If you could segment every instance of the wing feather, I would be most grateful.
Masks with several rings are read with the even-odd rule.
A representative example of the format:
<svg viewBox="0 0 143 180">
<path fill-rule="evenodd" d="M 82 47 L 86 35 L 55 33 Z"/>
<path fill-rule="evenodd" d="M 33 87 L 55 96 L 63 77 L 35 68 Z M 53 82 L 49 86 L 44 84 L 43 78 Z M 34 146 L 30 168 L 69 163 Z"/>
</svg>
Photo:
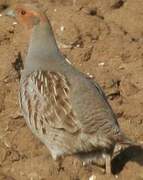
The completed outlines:
<svg viewBox="0 0 143 180">
<path fill-rule="evenodd" d="M 29 119 L 30 124 L 32 121 L 36 129 L 38 129 L 38 125 L 41 126 L 40 120 L 44 121 L 43 125 L 64 130 L 68 132 L 73 133 L 77 132 L 80 129 L 77 125 L 76 116 L 74 111 L 73 113 L 73 111 L 70 99 L 70 85 L 65 77 L 59 73 L 43 71 L 41 70 L 37 70 L 39 71 L 35 71 L 28 76 L 24 82 L 22 87 L 23 96 L 25 96 L 25 101 L 24 98 L 20 98 L 22 102 L 21 107 L 23 105 L 23 101 L 28 102 L 28 108 L 26 112 L 26 110 L 23 111 L 28 113 L 27 114 L 26 119 Z M 29 108 L 30 112 L 27 112 Z M 25 109 L 25 107 L 21 108 Z"/>
</svg>

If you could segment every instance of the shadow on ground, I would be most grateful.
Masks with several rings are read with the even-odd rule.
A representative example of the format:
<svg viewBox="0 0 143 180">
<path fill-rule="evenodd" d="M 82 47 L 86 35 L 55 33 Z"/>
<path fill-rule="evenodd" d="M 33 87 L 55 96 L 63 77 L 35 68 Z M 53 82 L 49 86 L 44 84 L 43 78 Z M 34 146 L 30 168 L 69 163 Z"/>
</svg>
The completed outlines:
<svg viewBox="0 0 143 180">
<path fill-rule="evenodd" d="M 143 147 L 139 146 L 131 146 L 129 147 L 124 150 L 119 154 L 112 160 L 112 170 L 113 174 L 119 174 L 122 170 L 126 164 L 126 163 L 130 161 L 135 162 L 141 165 L 142 167 L 143 165 Z"/>
</svg>

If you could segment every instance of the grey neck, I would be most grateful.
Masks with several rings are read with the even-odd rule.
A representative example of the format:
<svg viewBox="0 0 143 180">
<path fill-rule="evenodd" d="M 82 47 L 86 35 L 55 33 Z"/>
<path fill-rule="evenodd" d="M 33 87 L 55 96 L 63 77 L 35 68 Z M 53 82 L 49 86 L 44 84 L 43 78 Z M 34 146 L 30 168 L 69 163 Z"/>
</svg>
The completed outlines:
<svg viewBox="0 0 143 180">
<path fill-rule="evenodd" d="M 32 31 L 32 35 L 30 41 L 29 47 L 28 49 L 28 53 L 25 62 L 25 68 L 39 68 L 39 66 L 46 64 L 48 60 L 55 60 L 59 58 L 56 58 L 61 56 L 61 55 L 57 46 L 56 39 L 55 41 L 54 35 L 52 31 L 51 25 L 48 23 L 43 23 L 45 24 L 40 24 L 35 26 Z"/>
</svg>

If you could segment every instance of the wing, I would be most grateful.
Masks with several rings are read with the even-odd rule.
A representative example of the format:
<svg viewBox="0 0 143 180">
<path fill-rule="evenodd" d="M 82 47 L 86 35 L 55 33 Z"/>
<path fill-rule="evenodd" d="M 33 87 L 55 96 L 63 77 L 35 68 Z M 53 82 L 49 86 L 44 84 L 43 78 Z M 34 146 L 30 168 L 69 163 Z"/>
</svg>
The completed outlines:
<svg viewBox="0 0 143 180">
<path fill-rule="evenodd" d="M 118 136 L 120 133 L 120 129 L 116 118 L 109 103 L 108 103 L 104 93 L 100 87 L 97 83 L 91 80 L 86 77 L 81 78 L 83 79 L 78 80 L 78 84 L 74 83 L 74 85 L 73 90 L 74 88 L 73 94 L 74 98 L 72 98 L 72 104 L 77 115 L 77 119 L 80 121 L 81 125 L 82 132 L 86 133 L 87 134 L 93 134 L 97 136 L 113 137 Z"/>
<path fill-rule="evenodd" d="M 24 118 L 29 120 L 30 124 L 34 126 L 37 130 L 39 126 L 46 126 L 59 129 L 65 130 L 66 132 L 75 133 L 80 130 L 86 134 L 93 134 L 101 136 L 102 135 L 113 137 L 121 132 L 120 131 L 117 121 L 113 112 L 110 106 L 107 101 L 105 96 L 102 90 L 99 85 L 88 79 L 83 76 L 74 76 L 69 80 L 62 74 L 54 72 L 50 72 L 39 70 L 30 74 L 26 79 L 23 84 L 23 93 L 22 93 L 24 97 L 21 104 L 24 114 L 28 115 Z M 23 102 L 24 100 L 27 104 L 25 107 Z"/>
<path fill-rule="evenodd" d="M 118 125 L 118 124 L 115 113 L 113 112 L 112 108 L 108 102 L 107 98 L 104 92 L 97 82 L 94 81 L 94 85 L 97 90 L 103 99 L 103 100 L 107 105 L 110 112 L 113 117 L 115 123 Z"/>
<path fill-rule="evenodd" d="M 39 125 L 45 127 L 45 125 L 49 127 L 61 129 L 71 133 L 76 133 L 79 129 L 79 128 L 77 124 L 75 112 L 73 111 L 70 99 L 70 85 L 64 76 L 58 73 L 39 70 L 35 71 L 29 75 L 23 83 L 21 90 L 21 106 L 24 113 L 25 114 L 27 114 L 25 118 L 28 119 L 29 123 L 35 127 L 37 130 Z M 28 104 L 24 105 L 24 100 Z"/>
</svg>

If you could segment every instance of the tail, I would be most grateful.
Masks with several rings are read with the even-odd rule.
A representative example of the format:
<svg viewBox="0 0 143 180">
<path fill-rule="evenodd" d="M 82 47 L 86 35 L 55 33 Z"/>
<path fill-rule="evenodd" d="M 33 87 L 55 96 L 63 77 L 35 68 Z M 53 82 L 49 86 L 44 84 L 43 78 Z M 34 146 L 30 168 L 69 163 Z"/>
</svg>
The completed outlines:
<svg viewBox="0 0 143 180">
<path fill-rule="evenodd" d="M 115 140 L 117 141 L 115 141 L 116 143 L 114 150 L 114 155 L 113 153 L 114 157 L 117 155 L 123 150 L 130 146 L 131 147 L 132 146 L 136 147 L 140 147 L 143 148 L 143 144 L 141 144 L 130 139 L 125 135 L 123 133 L 119 135 L 118 136 Z"/>
</svg>

